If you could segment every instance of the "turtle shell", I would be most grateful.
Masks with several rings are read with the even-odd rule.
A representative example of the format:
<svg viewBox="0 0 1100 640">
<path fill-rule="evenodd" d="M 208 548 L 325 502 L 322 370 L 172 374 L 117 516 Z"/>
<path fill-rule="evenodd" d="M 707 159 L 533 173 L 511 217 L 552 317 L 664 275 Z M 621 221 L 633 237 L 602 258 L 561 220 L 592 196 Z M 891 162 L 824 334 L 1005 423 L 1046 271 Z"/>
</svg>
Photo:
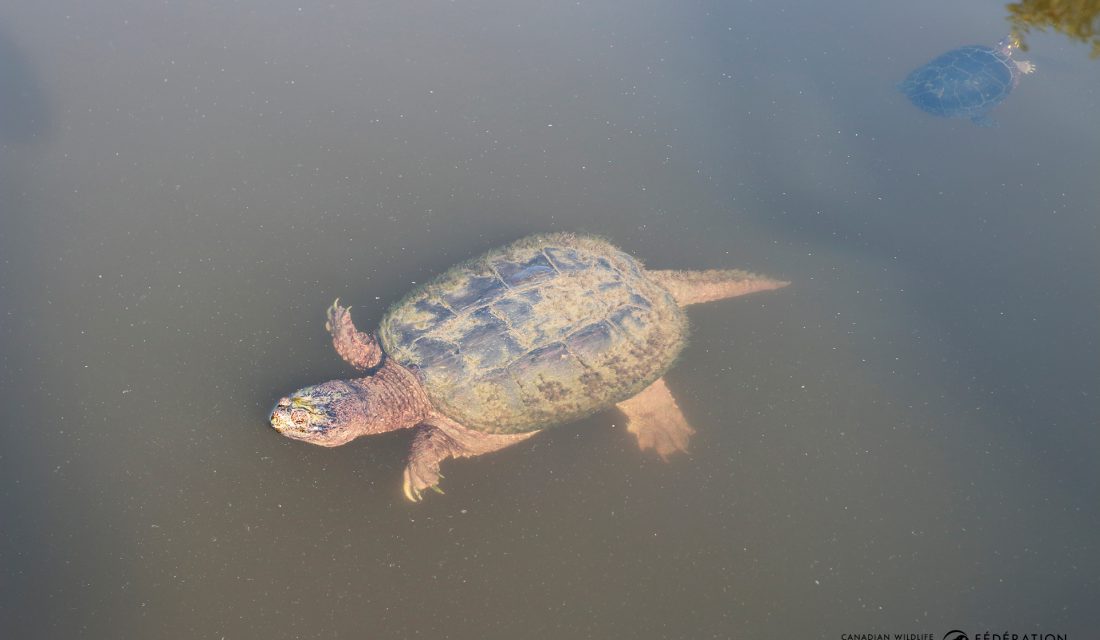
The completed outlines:
<svg viewBox="0 0 1100 640">
<path fill-rule="evenodd" d="M 913 71 L 898 87 L 914 105 L 929 113 L 944 117 L 959 117 L 974 118 L 979 117 L 1006 98 L 1018 82 L 1019 73 L 1009 54 L 1002 49 L 976 45 L 963 47 L 949 51 Z"/>
<path fill-rule="evenodd" d="M 646 276 L 642 263 L 600 238 L 568 234 L 551 234 L 524 238 L 455 267 L 409 294 L 388 311 L 381 323 L 380 337 L 385 354 L 418 374 L 435 408 L 468 428 L 490 433 L 523 433 L 578 419 L 636 394 L 660 377 L 680 353 L 687 334 L 686 317 L 669 292 Z"/>
</svg>

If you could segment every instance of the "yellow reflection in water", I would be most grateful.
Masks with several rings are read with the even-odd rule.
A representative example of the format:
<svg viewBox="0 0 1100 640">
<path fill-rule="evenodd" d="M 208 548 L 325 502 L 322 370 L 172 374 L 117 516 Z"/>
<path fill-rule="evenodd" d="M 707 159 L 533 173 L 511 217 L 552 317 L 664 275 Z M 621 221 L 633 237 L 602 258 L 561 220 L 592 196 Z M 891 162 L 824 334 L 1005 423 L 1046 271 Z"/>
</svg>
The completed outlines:
<svg viewBox="0 0 1100 640">
<path fill-rule="evenodd" d="M 1027 49 L 1022 37 L 1033 29 L 1041 31 L 1051 28 L 1082 42 L 1092 43 L 1091 57 L 1100 58 L 1100 0 L 1022 0 L 1006 5 L 1012 27 L 1012 34 L 1020 43 L 1022 49 Z"/>
</svg>

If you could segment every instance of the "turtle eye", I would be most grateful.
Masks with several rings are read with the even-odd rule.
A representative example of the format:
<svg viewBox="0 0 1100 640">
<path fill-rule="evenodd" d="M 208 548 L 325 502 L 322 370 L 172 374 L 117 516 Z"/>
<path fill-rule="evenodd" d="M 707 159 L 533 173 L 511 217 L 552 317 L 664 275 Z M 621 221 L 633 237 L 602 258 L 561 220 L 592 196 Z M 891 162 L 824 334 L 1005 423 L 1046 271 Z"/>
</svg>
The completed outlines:
<svg viewBox="0 0 1100 640">
<path fill-rule="evenodd" d="M 300 409 L 315 415 L 320 413 L 311 400 L 307 398 L 300 397 L 296 397 L 291 400 L 291 405 L 293 408 Z"/>
</svg>

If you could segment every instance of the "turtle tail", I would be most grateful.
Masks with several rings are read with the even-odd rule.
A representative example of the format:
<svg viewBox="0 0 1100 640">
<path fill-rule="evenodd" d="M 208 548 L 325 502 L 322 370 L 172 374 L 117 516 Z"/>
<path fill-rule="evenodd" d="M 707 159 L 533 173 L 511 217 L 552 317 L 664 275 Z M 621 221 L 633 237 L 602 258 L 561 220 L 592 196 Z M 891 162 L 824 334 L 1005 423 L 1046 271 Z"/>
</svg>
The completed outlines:
<svg viewBox="0 0 1100 640">
<path fill-rule="evenodd" d="M 680 306 L 709 302 L 756 292 L 777 289 L 787 286 L 789 282 L 775 279 L 740 270 L 715 270 L 698 271 L 662 270 L 647 270 L 647 275 L 670 292 Z"/>
</svg>

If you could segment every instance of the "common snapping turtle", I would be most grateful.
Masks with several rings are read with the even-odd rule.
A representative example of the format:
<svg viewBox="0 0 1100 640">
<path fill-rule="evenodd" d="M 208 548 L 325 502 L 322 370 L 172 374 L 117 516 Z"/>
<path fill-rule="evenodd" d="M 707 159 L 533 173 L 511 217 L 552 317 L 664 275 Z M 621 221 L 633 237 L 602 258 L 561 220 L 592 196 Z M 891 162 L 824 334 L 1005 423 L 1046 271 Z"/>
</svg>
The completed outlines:
<svg viewBox="0 0 1100 640">
<path fill-rule="evenodd" d="M 897 87 L 914 105 L 931 114 L 943 117 L 967 117 L 980 126 L 991 126 L 995 123 L 988 116 L 988 111 L 1004 100 L 1017 85 L 1022 75 L 1032 73 L 1036 66 L 1030 62 L 1012 59 L 1012 53 L 1020 44 L 1016 38 L 1008 36 L 994 47 L 976 45 L 966 46 L 948 51 L 910 73 Z"/>
<path fill-rule="evenodd" d="M 560 233 L 527 237 L 454 267 L 406 296 L 384 315 L 377 338 L 354 327 L 349 310 L 336 301 L 329 309 L 327 327 L 339 356 L 367 376 L 303 388 L 279 400 L 269 417 L 273 427 L 285 436 L 324 446 L 340 446 L 360 436 L 407 428 L 417 428 L 404 474 L 404 494 L 416 502 L 424 489 L 437 488 L 440 462 L 449 457 L 467 457 L 495 451 L 524 440 L 543 429 L 616 406 L 625 414 L 641 448 L 655 450 L 662 458 L 685 449 L 692 431 L 662 378 L 684 345 L 688 327 L 683 306 L 787 286 L 784 282 L 737 270 L 673 271 L 645 269 L 639 261 L 604 240 L 590 236 Z"/>
</svg>

